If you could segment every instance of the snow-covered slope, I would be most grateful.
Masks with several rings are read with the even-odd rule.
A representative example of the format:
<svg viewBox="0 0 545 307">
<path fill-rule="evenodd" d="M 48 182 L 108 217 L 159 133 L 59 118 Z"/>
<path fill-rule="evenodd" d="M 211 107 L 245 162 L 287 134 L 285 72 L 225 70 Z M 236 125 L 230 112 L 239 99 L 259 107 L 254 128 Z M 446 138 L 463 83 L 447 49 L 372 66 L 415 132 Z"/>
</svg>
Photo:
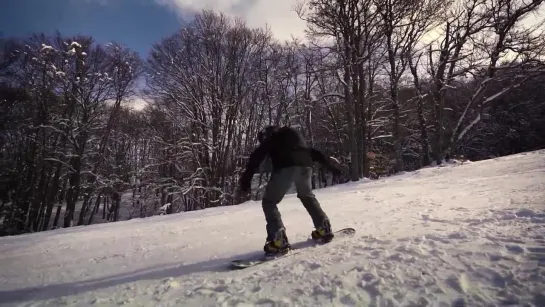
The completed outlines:
<svg viewBox="0 0 545 307">
<path fill-rule="evenodd" d="M 0 238 L 0 304 L 12 306 L 89 306 L 115 306 L 123 303 L 129 306 L 495 306 L 505 305 L 545 306 L 545 150 L 484 161 L 422 170 L 371 182 L 346 184 L 315 191 L 336 228 L 355 227 L 358 233 L 353 238 L 335 241 L 325 246 L 309 249 L 277 261 L 239 271 L 226 270 L 230 259 L 261 253 L 265 232 L 264 219 L 259 202 L 250 202 L 240 205 L 115 223 L 72 228 L 21 236 Z M 310 218 L 295 195 L 288 195 L 280 206 L 292 243 L 305 240 L 312 229 Z"/>
</svg>

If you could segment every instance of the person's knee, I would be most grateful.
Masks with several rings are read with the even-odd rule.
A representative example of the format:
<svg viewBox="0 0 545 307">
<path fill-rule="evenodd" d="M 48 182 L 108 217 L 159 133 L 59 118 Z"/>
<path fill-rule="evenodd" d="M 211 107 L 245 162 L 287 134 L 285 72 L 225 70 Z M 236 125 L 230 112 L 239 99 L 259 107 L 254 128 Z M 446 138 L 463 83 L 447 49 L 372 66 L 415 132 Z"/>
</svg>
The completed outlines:
<svg viewBox="0 0 545 307">
<path fill-rule="evenodd" d="M 303 195 L 299 196 L 298 194 L 298 197 L 302 204 L 306 207 L 314 207 L 319 206 L 319 202 L 318 201 L 314 196 L 315 195 L 309 196 L 311 195 Z"/>
<path fill-rule="evenodd" d="M 313 194 L 312 190 L 305 190 L 307 189 L 303 190 L 297 191 L 297 196 L 300 200 L 305 201 L 305 200 L 312 201 L 316 199 L 315 195 Z"/>
<path fill-rule="evenodd" d="M 283 198 L 283 195 L 271 194 L 267 195 L 265 195 L 262 200 L 262 206 L 272 207 L 275 206 L 281 202 Z"/>
<path fill-rule="evenodd" d="M 315 197 L 315 196 L 311 188 L 303 185 L 299 185 L 297 188 L 297 197 L 300 199 L 306 199 L 304 198 L 314 199 Z"/>
</svg>

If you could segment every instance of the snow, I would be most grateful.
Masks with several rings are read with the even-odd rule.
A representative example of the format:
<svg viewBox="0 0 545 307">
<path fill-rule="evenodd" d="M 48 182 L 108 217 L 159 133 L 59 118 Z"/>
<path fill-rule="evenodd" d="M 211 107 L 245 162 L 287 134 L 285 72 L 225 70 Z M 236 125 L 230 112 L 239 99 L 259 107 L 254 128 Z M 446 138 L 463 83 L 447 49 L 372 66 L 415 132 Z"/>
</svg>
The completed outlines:
<svg viewBox="0 0 545 307">
<path fill-rule="evenodd" d="M 513 88 L 510 87 L 508 87 L 485 99 L 482 103 L 482 104 L 486 104 L 496 99 L 501 96 Z"/>
<path fill-rule="evenodd" d="M 54 51 L 54 48 L 51 46 L 45 44 L 41 44 L 42 48 L 41 51 Z"/>
<path fill-rule="evenodd" d="M 131 306 L 501 306 L 545 306 L 545 150 L 482 161 L 428 168 L 382 179 L 335 186 L 314 191 L 336 228 L 353 227 L 358 231 L 353 238 L 339 240 L 318 248 L 310 248 L 281 260 L 239 271 L 228 271 L 228 260 L 262 254 L 265 226 L 260 203 L 252 201 L 239 205 L 97 225 L 68 228 L 33 234 L 0 238 L 0 305 L 5 306 L 114 306 L 122 303 Z M 287 195 L 279 206 L 292 244 L 306 240 L 311 230 L 311 220 L 295 195 Z"/>
</svg>

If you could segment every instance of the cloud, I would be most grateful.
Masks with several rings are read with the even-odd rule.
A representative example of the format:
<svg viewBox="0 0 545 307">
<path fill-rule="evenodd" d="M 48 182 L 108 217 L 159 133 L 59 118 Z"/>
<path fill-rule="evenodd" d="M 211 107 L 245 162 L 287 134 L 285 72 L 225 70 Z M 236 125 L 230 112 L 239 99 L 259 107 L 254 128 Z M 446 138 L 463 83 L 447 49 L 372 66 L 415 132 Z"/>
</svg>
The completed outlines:
<svg viewBox="0 0 545 307">
<path fill-rule="evenodd" d="M 224 13 L 231 16 L 243 17 L 249 27 L 255 28 L 268 26 L 276 38 L 282 40 L 291 40 L 291 36 L 303 38 L 306 25 L 297 15 L 294 10 L 295 5 L 297 0 L 154 0 L 160 5 L 166 6 L 177 12 L 183 18 L 191 18 L 195 12 L 199 12 L 203 9 L 212 9 L 215 11 Z"/>
</svg>

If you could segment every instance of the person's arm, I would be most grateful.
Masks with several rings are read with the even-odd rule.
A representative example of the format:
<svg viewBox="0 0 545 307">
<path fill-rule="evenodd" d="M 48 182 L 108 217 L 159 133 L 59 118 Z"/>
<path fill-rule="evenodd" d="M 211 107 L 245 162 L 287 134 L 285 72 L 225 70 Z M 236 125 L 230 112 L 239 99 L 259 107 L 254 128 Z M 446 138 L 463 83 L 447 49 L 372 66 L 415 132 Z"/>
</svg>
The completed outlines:
<svg viewBox="0 0 545 307">
<path fill-rule="evenodd" d="M 311 148 L 310 151 L 313 162 L 314 161 L 318 162 L 326 167 L 333 172 L 338 174 L 342 172 L 336 167 L 332 164 L 330 162 L 321 151 L 317 150 L 318 149 Z"/>
<path fill-rule="evenodd" d="M 269 149 L 269 142 L 264 142 L 253 151 L 250 156 L 245 170 L 242 175 L 240 180 L 241 190 L 243 191 L 247 191 L 251 189 L 251 180 L 254 174 L 263 160 L 267 156 Z"/>
</svg>

